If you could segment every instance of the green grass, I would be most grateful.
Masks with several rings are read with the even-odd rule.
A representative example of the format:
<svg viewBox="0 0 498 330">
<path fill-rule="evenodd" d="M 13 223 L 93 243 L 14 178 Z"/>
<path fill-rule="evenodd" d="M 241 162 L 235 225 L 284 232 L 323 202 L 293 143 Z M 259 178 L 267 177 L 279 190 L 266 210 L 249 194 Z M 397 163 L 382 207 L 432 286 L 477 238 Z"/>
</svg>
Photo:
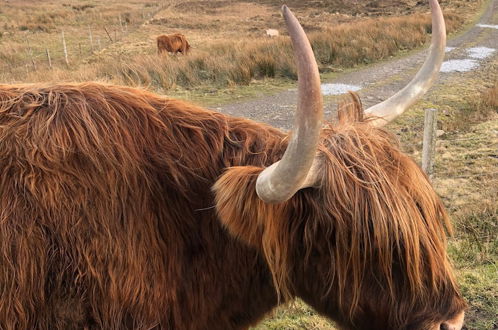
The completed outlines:
<svg viewBox="0 0 498 330">
<path fill-rule="evenodd" d="M 286 330 L 290 329 L 301 330 L 311 330 L 334 329 L 333 323 L 317 314 L 314 310 L 301 301 L 298 300 L 289 307 L 280 307 L 268 318 L 260 324 L 252 329 L 255 330 Z"/>
<path fill-rule="evenodd" d="M 181 99 L 204 106 L 209 107 L 218 106 L 240 102 L 273 94 L 277 93 L 290 88 L 295 88 L 295 81 L 283 79 L 261 79 L 252 81 L 247 85 L 236 85 L 221 89 L 208 86 L 205 86 L 193 89 L 176 88 L 166 92 L 169 97 Z"/>
</svg>

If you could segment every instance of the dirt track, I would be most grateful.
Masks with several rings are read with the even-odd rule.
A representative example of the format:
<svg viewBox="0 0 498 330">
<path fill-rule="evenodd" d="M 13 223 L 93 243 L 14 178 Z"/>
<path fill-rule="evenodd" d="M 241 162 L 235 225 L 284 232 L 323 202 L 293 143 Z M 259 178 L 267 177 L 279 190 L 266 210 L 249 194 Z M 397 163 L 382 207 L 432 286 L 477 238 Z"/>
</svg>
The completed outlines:
<svg viewBox="0 0 498 330">
<path fill-rule="evenodd" d="M 424 61 L 427 51 L 425 50 L 409 56 L 374 65 L 362 70 L 341 75 L 332 81 L 326 83 L 338 83 L 361 86 L 363 88 L 358 92 L 366 108 L 387 98 L 407 84 Z M 216 108 L 220 112 L 264 122 L 283 129 L 290 129 L 297 96 L 296 90 L 290 90 L 250 101 L 221 106 Z M 479 61 L 479 66 L 485 66 L 498 56 L 498 29 L 491 27 L 480 27 L 476 25 L 465 33 L 448 41 L 446 46 L 454 48 L 447 53 L 446 60 L 463 59 L 468 59 L 467 49 L 477 47 L 484 47 L 497 49 L 492 55 Z M 491 0 L 487 9 L 477 24 L 489 25 L 494 26 L 498 25 L 498 0 Z M 472 76 L 473 71 L 463 72 L 442 73 L 436 85 L 441 84 L 458 76 Z M 335 106 L 334 98 L 326 104 L 325 112 L 326 116 L 334 116 Z M 431 98 L 430 91 L 425 97 Z"/>
</svg>

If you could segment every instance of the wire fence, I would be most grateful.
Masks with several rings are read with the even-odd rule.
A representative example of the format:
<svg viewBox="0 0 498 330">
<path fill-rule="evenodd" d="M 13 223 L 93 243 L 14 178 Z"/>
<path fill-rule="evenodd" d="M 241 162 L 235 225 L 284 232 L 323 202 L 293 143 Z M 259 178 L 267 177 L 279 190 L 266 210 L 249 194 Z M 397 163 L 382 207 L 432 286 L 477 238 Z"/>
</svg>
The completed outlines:
<svg viewBox="0 0 498 330">
<path fill-rule="evenodd" d="M 70 26 L 57 28 L 57 33 L 44 34 L 32 33 L 25 31 L 18 31 L 13 41 L 20 44 L 13 49 L 4 49 L 0 54 L 0 70 L 4 72 L 17 73 L 24 71 L 27 75 L 32 72 L 60 67 L 65 68 L 74 64 L 80 63 L 87 58 L 125 39 L 130 33 L 134 32 L 153 18 L 159 12 L 168 6 L 168 2 L 161 2 L 157 7 L 150 9 L 142 9 L 141 15 L 131 20 L 124 15 L 118 14 L 113 18 L 100 21 L 96 18 L 93 23 L 75 29 Z M 38 38 L 45 38 L 41 43 Z"/>
<path fill-rule="evenodd" d="M 424 126 L 424 138 L 422 143 L 423 147 L 421 164 L 423 169 L 432 181 L 437 177 L 438 181 L 448 179 L 478 179 L 482 180 L 489 179 L 479 185 L 483 189 L 487 189 L 492 185 L 498 185 L 498 133 L 485 136 L 459 137 L 454 138 L 448 137 L 442 140 L 437 141 L 437 110 L 433 109 L 427 109 L 426 112 Z M 441 149 L 453 144 L 458 143 L 464 144 L 466 142 L 485 144 L 491 152 L 484 153 L 480 150 L 470 154 L 466 153 L 464 157 L 468 155 L 472 156 L 471 161 L 482 160 L 486 158 L 485 162 L 486 164 L 485 168 L 489 168 L 496 169 L 489 172 L 481 171 L 477 168 L 467 167 L 455 168 L 451 171 L 437 171 L 438 166 L 433 166 L 436 159 L 436 153 L 446 151 Z M 476 187 L 476 180 L 472 180 L 472 185 Z M 428 116 L 433 116 L 432 120 L 428 120 Z M 487 164 L 489 158 L 492 164 Z M 446 164 L 451 161 L 445 160 Z M 456 163 L 451 165 L 457 166 Z M 466 146 L 461 147 L 466 149 Z"/>
</svg>

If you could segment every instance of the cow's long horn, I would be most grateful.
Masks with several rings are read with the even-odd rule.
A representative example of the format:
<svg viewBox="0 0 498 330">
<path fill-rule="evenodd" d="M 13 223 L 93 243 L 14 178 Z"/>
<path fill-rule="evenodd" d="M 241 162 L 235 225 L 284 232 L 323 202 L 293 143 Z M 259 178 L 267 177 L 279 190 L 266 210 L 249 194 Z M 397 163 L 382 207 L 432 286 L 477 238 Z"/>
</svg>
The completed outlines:
<svg viewBox="0 0 498 330">
<path fill-rule="evenodd" d="M 276 203 L 284 201 L 290 198 L 300 189 L 308 185 L 312 185 L 307 177 L 315 157 L 322 122 L 323 108 L 320 80 L 318 69 L 311 46 L 300 24 L 290 10 L 284 5 L 282 10 L 292 42 L 298 70 L 298 102 L 293 129 L 288 146 L 281 160 L 268 167 L 258 177 L 256 187 L 257 194 L 264 201 L 268 203 Z"/>
<path fill-rule="evenodd" d="M 423 65 L 411 82 L 405 87 L 397 93 L 386 100 L 365 110 L 366 115 L 378 117 L 371 122 L 376 126 L 382 126 L 401 114 L 410 106 L 426 93 L 437 77 L 445 55 L 446 37 L 446 32 L 444 20 L 442 12 L 437 0 L 429 0 L 432 13 L 432 37 L 431 44 L 428 56 Z"/>
</svg>

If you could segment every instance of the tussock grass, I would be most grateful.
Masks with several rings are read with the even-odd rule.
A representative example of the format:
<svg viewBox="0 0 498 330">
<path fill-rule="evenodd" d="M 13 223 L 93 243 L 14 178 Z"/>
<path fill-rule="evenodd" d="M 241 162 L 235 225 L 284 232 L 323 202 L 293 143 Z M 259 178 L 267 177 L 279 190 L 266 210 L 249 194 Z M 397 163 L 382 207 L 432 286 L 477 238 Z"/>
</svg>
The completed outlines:
<svg viewBox="0 0 498 330">
<path fill-rule="evenodd" d="M 466 316 L 468 329 L 484 330 L 493 329 L 497 326 L 496 319 L 496 312 L 498 310 L 498 208 L 497 189 L 490 188 L 488 193 L 496 196 L 489 196 L 483 201 L 467 206 L 456 211 L 453 217 L 456 235 L 449 243 L 449 252 L 457 269 L 457 275 L 463 295 L 470 306 Z M 498 181 L 496 177 L 490 180 L 496 185 Z"/>
<path fill-rule="evenodd" d="M 264 29 L 271 27 L 279 28 L 285 34 L 279 12 L 272 13 L 268 6 L 240 1 L 229 2 L 213 0 L 185 3 L 170 1 L 159 4 L 143 0 L 132 2 L 118 2 L 114 0 L 105 3 L 91 2 L 76 5 L 55 1 L 43 4 L 10 2 L 1 8 L 0 23 L 3 27 L 0 49 L 0 76 L 4 82 L 20 82 L 59 81 L 62 76 L 71 81 L 80 81 L 82 77 L 136 86 L 143 86 L 160 91 L 183 89 L 224 88 L 236 85 L 247 85 L 256 80 L 267 78 L 298 79 L 290 42 L 286 36 L 275 39 L 262 38 Z M 369 63 L 390 57 L 401 51 L 419 47 L 428 41 L 431 26 L 427 8 L 418 6 L 402 12 L 411 14 L 402 17 L 368 18 L 351 16 L 354 5 L 343 4 L 345 15 L 324 11 L 321 4 L 310 4 L 300 8 L 296 3 L 296 13 L 305 26 L 322 72 Z M 157 56 L 155 48 L 154 35 L 176 31 L 187 34 L 193 48 L 189 56 Z M 463 1 L 457 0 L 444 10 L 449 32 L 463 25 L 467 10 L 455 10 Z M 66 67 L 61 42 L 61 30 L 65 30 L 70 64 Z M 49 70 L 45 50 L 50 49 L 54 70 Z M 400 13 L 387 4 L 381 11 L 385 14 Z M 196 17 L 195 21 L 185 14 L 185 5 Z M 91 50 L 88 31 L 93 33 L 93 45 Z M 122 24 L 128 25 L 125 32 Z M 59 70 L 68 70 L 66 75 Z M 97 74 L 92 77 L 88 72 Z"/>
<path fill-rule="evenodd" d="M 498 240 L 496 236 L 498 232 L 498 209 L 497 200 L 490 199 L 482 204 L 471 206 L 466 209 L 460 209 L 455 213 L 453 218 L 455 224 L 456 234 L 455 238 L 457 241 L 452 246 L 452 252 L 459 264 L 467 267 L 474 266 L 479 266 L 483 264 L 491 264 L 498 261 Z"/>
<path fill-rule="evenodd" d="M 333 323 L 320 315 L 306 304 L 300 300 L 296 300 L 291 306 L 281 306 L 274 311 L 274 315 L 252 329 L 253 330 L 288 330 L 292 329 L 313 330 L 327 330 L 336 329 Z"/>
<path fill-rule="evenodd" d="M 429 15 L 416 14 L 403 17 L 394 17 L 364 20 L 354 24 L 342 24 L 325 32 L 314 33 L 309 36 L 318 61 L 323 65 L 334 65 L 342 67 L 348 67 L 368 63 L 387 58 L 403 50 L 407 50 L 422 46 L 427 40 L 427 33 L 431 33 L 431 23 Z M 461 17 L 455 14 L 449 13 L 445 16 L 448 32 L 454 31 L 463 24 Z"/>
<path fill-rule="evenodd" d="M 489 109 L 487 110 L 498 112 L 498 81 L 496 82 L 495 82 L 494 86 L 487 89 L 486 91 L 482 93 L 482 99 L 479 103 L 479 107 L 482 109 Z"/>
<path fill-rule="evenodd" d="M 466 314 L 467 329 L 478 330 L 494 329 L 497 325 L 496 318 L 498 307 L 498 157 L 497 151 L 498 143 L 498 119 L 496 109 L 497 72 L 491 63 L 491 67 L 476 73 L 470 86 L 463 80 L 450 86 L 445 86 L 436 92 L 436 98 L 450 94 L 456 95 L 451 104 L 453 111 L 441 116 L 443 127 L 447 132 L 438 142 L 434 186 L 441 195 L 451 215 L 454 226 L 454 237 L 450 239 L 448 250 L 456 269 L 456 274 L 464 297 L 470 306 Z M 479 91 L 482 87 L 490 84 L 494 87 Z"/>
<path fill-rule="evenodd" d="M 458 112 L 453 109 L 453 118 L 446 123 L 449 128 L 454 129 L 467 130 L 469 127 L 468 122 L 473 123 L 482 122 L 494 117 L 498 114 L 498 79 L 492 87 L 486 88 L 479 92 L 475 90 L 475 87 L 469 86 L 470 90 L 473 90 L 473 93 L 468 93 L 468 99 L 464 102 L 464 106 L 457 108 Z M 494 67 L 498 67 L 496 64 Z"/>
<path fill-rule="evenodd" d="M 158 55 L 153 52 L 123 56 L 103 56 L 91 64 L 91 68 L 96 67 L 97 79 L 109 80 L 116 83 L 137 86 L 145 86 L 162 91 L 178 87 L 189 89 L 205 86 L 225 87 L 235 85 L 248 85 L 253 79 L 276 78 L 298 79 L 291 44 L 287 36 L 276 39 L 244 38 L 238 41 L 214 42 L 202 48 L 195 49 L 187 56 Z M 346 68 L 376 61 L 392 56 L 401 51 L 421 46 L 428 41 L 431 24 L 429 15 L 415 14 L 402 18 L 398 17 L 367 19 L 353 25 L 342 24 L 325 31 L 310 33 L 310 39 L 321 70 L 326 71 L 335 68 Z M 89 71 L 89 65 L 80 65 L 67 77 L 72 81 L 88 75 L 80 72 Z M 454 30 L 463 23 L 458 16 L 450 14 L 446 16 L 449 31 Z M 52 72 L 48 71 L 38 76 L 46 80 L 55 78 Z"/>
<path fill-rule="evenodd" d="M 2 41 L 2 47 L 0 47 L 0 61 L 7 63 L 9 67 L 14 67 L 23 64 L 24 57 L 22 52 L 26 50 L 26 45 L 20 43 L 15 41 Z"/>
<path fill-rule="evenodd" d="M 123 63 L 116 63 L 114 60 L 100 64 L 100 70 L 112 78 L 127 84 L 143 84 L 150 85 L 154 88 L 167 89 L 176 86 L 187 88 L 208 84 L 222 87 L 234 84 L 249 84 L 251 80 L 268 77 L 298 79 L 290 42 L 287 37 L 276 40 L 249 39 L 239 42 L 225 42 L 212 45 L 208 50 L 193 52 L 192 56 L 162 58 L 158 60 L 156 56 L 137 56 Z M 354 25 L 344 24 L 323 32 L 310 33 L 310 40 L 321 69 L 325 70 L 329 65 L 344 68 L 372 62 L 392 56 L 400 51 L 422 46 L 427 40 L 427 31 L 430 31 L 431 23 L 428 15 L 417 14 L 402 18 L 369 19 Z M 462 23 L 456 15 L 448 15 L 448 30 L 453 30 Z"/>
</svg>

